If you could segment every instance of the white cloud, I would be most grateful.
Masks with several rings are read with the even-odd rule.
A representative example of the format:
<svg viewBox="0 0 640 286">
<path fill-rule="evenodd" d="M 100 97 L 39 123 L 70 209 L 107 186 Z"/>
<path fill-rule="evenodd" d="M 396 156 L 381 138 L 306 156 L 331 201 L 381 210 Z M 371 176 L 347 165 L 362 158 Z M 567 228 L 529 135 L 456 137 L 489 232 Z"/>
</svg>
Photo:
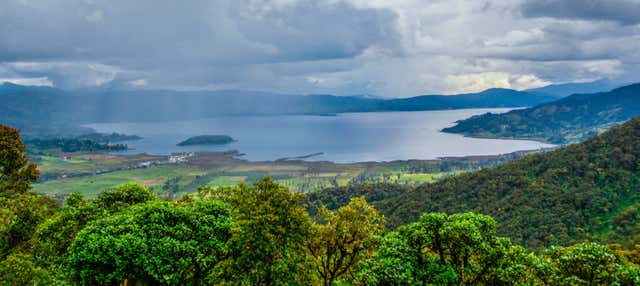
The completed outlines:
<svg viewBox="0 0 640 286">
<path fill-rule="evenodd" d="M 514 89 L 521 90 L 534 88 L 541 87 L 551 84 L 553 82 L 543 80 L 532 74 L 526 75 L 510 75 L 510 87 Z"/>
<path fill-rule="evenodd" d="M 11 83 L 19 85 L 34 86 L 53 86 L 53 83 L 46 77 L 38 77 L 34 78 L 0 78 L 0 83 L 8 82 Z"/>
<path fill-rule="evenodd" d="M 90 86 L 100 86 L 113 81 L 118 73 L 119 69 L 116 67 L 100 64 L 91 63 L 86 66 L 95 73 L 94 74 L 91 81 L 85 83 Z"/>
<path fill-rule="evenodd" d="M 542 80 L 531 74 L 521 75 L 515 74 L 515 75 L 503 72 L 487 72 L 485 73 L 466 74 L 456 75 L 450 75 L 445 77 L 446 84 L 455 92 L 475 92 L 491 88 L 508 88 L 520 90 L 525 89 L 540 87 L 550 84 L 550 82 Z"/>
<path fill-rule="evenodd" d="M 144 87 L 148 85 L 148 83 L 146 79 L 138 79 L 130 81 L 127 83 L 132 87 Z"/>
<path fill-rule="evenodd" d="M 489 39 L 484 41 L 485 46 L 495 46 L 508 47 L 521 45 L 532 44 L 539 42 L 544 39 L 544 32 L 539 28 L 535 28 L 527 30 L 514 30 L 510 31 L 506 34 L 501 36 L 494 39 Z"/>
</svg>

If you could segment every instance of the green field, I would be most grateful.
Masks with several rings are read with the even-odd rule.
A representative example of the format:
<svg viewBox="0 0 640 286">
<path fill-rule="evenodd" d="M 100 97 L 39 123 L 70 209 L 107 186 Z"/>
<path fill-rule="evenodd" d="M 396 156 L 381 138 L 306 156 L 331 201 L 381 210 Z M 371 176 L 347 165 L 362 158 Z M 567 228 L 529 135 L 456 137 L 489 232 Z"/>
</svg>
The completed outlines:
<svg viewBox="0 0 640 286">
<path fill-rule="evenodd" d="M 127 170 L 117 171 L 89 176 L 51 180 L 36 184 L 34 188 L 34 192 L 45 193 L 67 193 L 80 192 L 89 196 L 92 196 L 105 189 L 129 182 L 137 182 L 155 188 L 161 188 L 164 183 L 169 179 L 178 177 L 182 178 L 179 185 L 184 187 L 191 181 L 193 181 L 196 177 L 206 175 L 205 171 L 178 165 L 171 166 L 167 165 L 131 170 Z"/>
<path fill-rule="evenodd" d="M 440 160 L 420 160 L 368 163 L 339 164 L 327 162 L 287 161 L 281 162 L 251 162 L 239 159 L 230 154 L 218 153 L 198 153 L 179 163 L 168 163 L 166 156 L 135 155 L 125 156 L 83 153 L 85 154 L 68 154 L 42 155 L 34 157 L 42 173 L 41 179 L 34 187 L 35 192 L 62 198 L 72 193 L 81 193 L 90 198 L 94 197 L 102 191 L 129 182 L 136 182 L 151 188 L 162 197 L 176 199 L 187 193 L 196 192 L 200 186 L 223 186 L 234 185 L 242 181 L 250 183 L 267 176 L 297 192 L 317 191 L 325 188 L 368 183 L 395 183 L 412 186 L 429 183 L 454 174 L 497 164 L 516 157 L 501 156 L 475 157 Z"/>
</svg>

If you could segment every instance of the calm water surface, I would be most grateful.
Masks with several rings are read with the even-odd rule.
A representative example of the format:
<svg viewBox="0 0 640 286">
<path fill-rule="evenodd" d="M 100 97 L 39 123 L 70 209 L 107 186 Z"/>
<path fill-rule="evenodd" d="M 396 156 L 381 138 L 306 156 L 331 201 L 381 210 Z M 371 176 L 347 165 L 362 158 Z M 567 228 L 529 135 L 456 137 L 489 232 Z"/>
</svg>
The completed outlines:
<svg viewBox="0 0 640 286">
<path fill-rule="evenodd" d="M 103 123 L 86 125 L 100 132 L 115 132 L 143 136 L 142 140 L 126 142 L 133 149 L 126 152 L 130 154 L 143 153 L 168 155 L 174 152 L 197 151 L 222 151 L 234 149 L 246 154 L 244 158 L 254 161 L 271 160 L 286 157 L 292 157 L 321 152 L 325 154 L 307 159 L 308 160 L 328 160 L 338 162 L 383 161 L 415 159 L 432 159 L 449 156 L 486 155 L 502 154 L 520 150 L 531 150 L 554 146 L 534 141 L 466 138 L 460 135 L 443 133 L 439 130 L 452 125 L 455 121 L 475 115 L 490 112 L 496 113 L 508 111 L 510 109 L 467 109 L 459 110 L 408 112 L 351 113 L 334 116 L 263 116 L 221 117 L 197 120 L 145 123 Z M 177 143 L 189 137 L 204 134 L 227 134 L 238 141 L 230 144 L 215 146 L 195 146 L 177 147 Z"/>
</svg>

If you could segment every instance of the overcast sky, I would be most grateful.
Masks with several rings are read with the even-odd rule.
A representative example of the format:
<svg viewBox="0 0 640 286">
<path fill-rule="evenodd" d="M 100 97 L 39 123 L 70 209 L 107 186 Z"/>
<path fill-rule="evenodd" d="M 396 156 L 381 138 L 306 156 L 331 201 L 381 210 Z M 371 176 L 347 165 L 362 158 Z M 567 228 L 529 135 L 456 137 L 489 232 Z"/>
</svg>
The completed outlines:
<svg viewBox="0 0 640 286">
<path fill-rule="evenodd" d="M 421 94 L 471 92 L 493 87 L 523 89 L 555 83 L 609 79 L 624 82 L 640 82 L 640 0 L 524 0 L 520 1 L 448 0 L 325 0 L 311 1 L 289 0 L 1 0 L 0 5 L 0 81 L 67 88 L 110 86 L 125 88 L 202 89 L 246 89 L 292 93 L 371 94 L 388 97 L 403 97 Z"/>
</svg>

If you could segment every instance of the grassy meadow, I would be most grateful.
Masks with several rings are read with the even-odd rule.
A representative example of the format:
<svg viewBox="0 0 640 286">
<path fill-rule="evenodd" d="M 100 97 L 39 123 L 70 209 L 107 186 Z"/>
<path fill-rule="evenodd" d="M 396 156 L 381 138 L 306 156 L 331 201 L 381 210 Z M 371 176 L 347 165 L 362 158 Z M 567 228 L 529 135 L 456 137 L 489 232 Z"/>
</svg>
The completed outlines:
<svg viewBox="0 0 640 286">
<path fill-rule="evenodd" d="M 319 191 L 326 188 L 368 183 L 394 183 L 413 186 L 436 181 L 445 177 L 466 171 L 494 165 L 521 156 L 517 154 L 498 156 L 451 158 L 439 160 L 420 160 L 340 164 L 329 162 L 289 161 L 280 161 L 252 162 L 240 159 L 231 153 L 197 153 L 178 163 L 169 163 L 167 156 L 137 155 L 116 155 L 96 153 L 57 153 L 59 154 L 32 155 L 42 174 L 40 181 L 34 187 L 33 191 L 55 197 L 63 198 L 72 193 L 81 193 L 89 198 L 94 197 L 102 191 L 129 182 L 136 182 L 149 187 L 162 197 L 176 199 L 187 193 L 196 192 L 199 186 L 219 186 L 234 185 L 240 182 L 252 182 L 267 176 L 297 192 Z"/>
</svg>

